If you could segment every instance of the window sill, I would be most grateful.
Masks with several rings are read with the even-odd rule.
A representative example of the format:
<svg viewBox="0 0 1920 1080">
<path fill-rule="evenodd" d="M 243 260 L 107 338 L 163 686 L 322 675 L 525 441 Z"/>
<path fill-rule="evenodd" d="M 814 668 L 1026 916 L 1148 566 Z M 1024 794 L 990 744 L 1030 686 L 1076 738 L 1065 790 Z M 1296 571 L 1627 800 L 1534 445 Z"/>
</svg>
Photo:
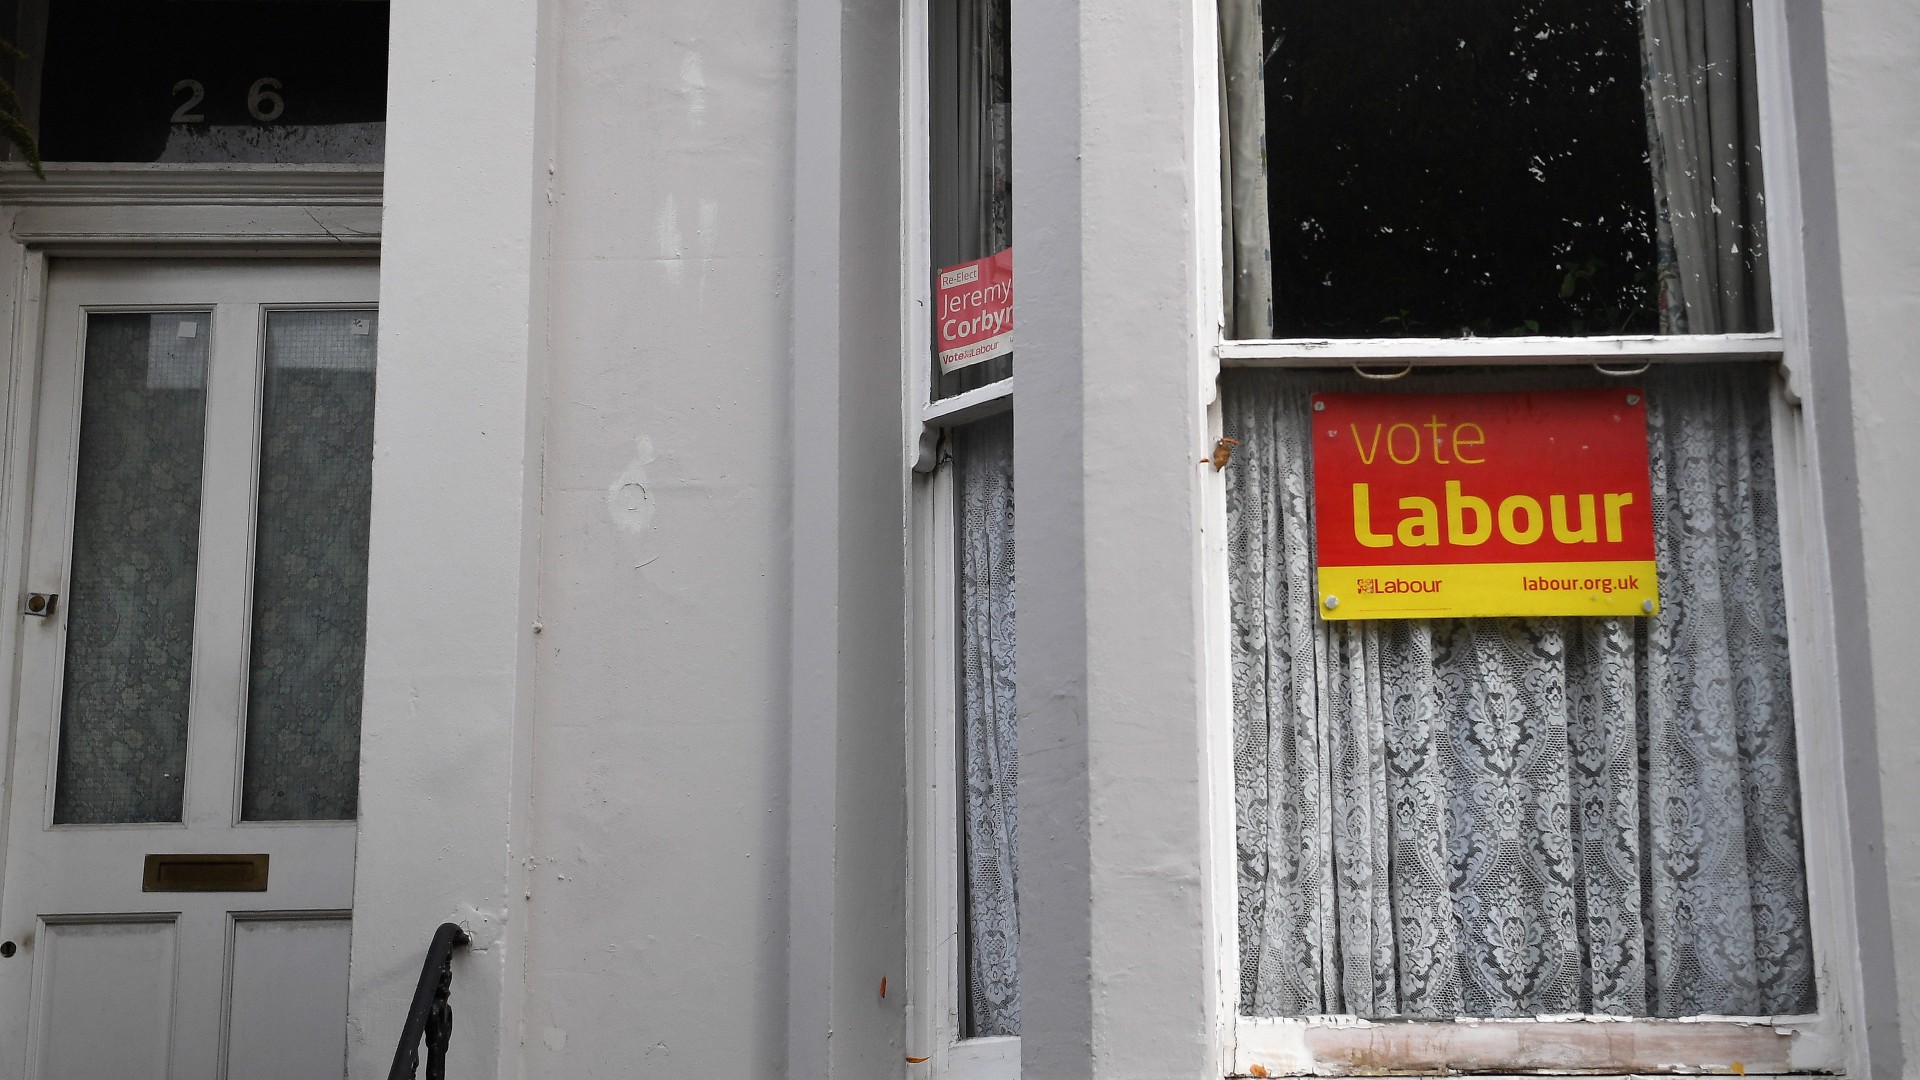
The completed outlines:
<svg viewBox="0 0 1920 1080">
<path fill-rule="evenodd" d="M 1272 1019 L 1242 1017 L 1238 1023 L 1234 1076 L 1460 1074 L 1490 1076 L 1551 1073 L 1587 1075 L 1705 1075 L 1796 1076 L 1833 1074 L 1821 1065 L 1838 1062 L 1840 1056 L 1817 1018 L 1708 1018 L 1677 1020 L 1622 1020 L 1594 1017 L 1501 1020 L 1413 1021 L 1368 1021 L 1347 1017 Z"/>
</svg>

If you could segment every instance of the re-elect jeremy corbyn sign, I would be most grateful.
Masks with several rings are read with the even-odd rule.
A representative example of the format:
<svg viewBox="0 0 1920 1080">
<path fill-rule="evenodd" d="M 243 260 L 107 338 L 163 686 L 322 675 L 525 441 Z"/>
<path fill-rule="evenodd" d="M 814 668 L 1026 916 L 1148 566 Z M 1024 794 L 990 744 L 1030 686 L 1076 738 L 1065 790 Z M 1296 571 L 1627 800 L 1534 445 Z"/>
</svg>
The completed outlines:
<svg viewBox="0 0 1920 1080">
<path fill-rule="evenodd" d="M 936 350 L 942 375 L 1009 353 L 1013 346 L 1013 281 L 1012 248 L 1006 248 L 988 257 L 942 269 L 937 276 L 936 301 Z"/>
<path fill-rule="evenodd" d="M 1644 393 L 1636 388 L 1488 394 L 1319 394 L 1312 397 L 1313 447 L 1319 610 L 1326 619 L 1535 615 L 1646 615 L 1658 610 Z"/>
</svg>

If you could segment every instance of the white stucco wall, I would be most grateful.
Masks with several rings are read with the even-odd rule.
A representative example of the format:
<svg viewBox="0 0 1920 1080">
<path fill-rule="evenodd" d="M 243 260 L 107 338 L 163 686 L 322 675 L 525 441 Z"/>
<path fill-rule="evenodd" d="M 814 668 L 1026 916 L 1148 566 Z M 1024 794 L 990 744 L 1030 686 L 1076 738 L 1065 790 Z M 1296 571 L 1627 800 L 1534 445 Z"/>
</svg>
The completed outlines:
<svg viewBox="0 0 1920 1080">
<path fill-rule="evenodd" d="M 1899 1046 L 1906 1076 L 1920 1072 L 1920 830 L 1920 687 L 1920 576 L 1914 569 L 1920 550 L 1920 485 L 1913 474 L 1920 443 L 1920 189 L 1920 6 L 1898 0 L 1824 4 L 1839 266 L 1851 387 L 1864 595 L 1860 598 L 1869 638 L 1871 707 L 1877 746 L 1886 889 L 1898 996 L 1899 1040 L 1888 1046 L 1876 1041 L 1875 1076 L 1897 1075 L 1890 1051 Z M 1863 665 L 1846 668 L 1857 680 L 1868 674 Z M 1882 875 L 1862 872 L 1863 883 Z"/>
<path fill-rule="evenodd" d="M 349 1075 L 385 1076 L 432 929 L 446 919 L 469 926 L 475 944 L 457 963 L 458 1016 L 451 1071 L 476 1079 L 515 1074 L 526 940 L 523 903 L 529 768 L 543 326 L 533 284 L 545 240 L 537 77 L 540 73 L 539 0 L 482 0 L 476 3 L 402 3 L 393 6 L 380 329 L 369 577 L 369 614 L 349 1019 Z"/>
<path fill-rule="evenodd" d="M 790 0 L 738 0 L 722 5 L 556 4 L 552 241 L 544 260 L 549 332 L 535 704 L 531 893 L 524 1063 L 526 1076 L 779 1076 L 785 1027 L 787 614 L 790 504 L 787 425 L 794 14 Z"/>
<path fill-rule="evenodd" d="M 476 942 L 455 964 L 453 1072 L 468 1076 L 879 1076 L 905 1069 L 905 635 L 896 6 L 767 0 L 641 8 L 579 0 L 420 1 L 395 10 L 373 569 L 376 591 L 403 598 L 372 617 L 353 1006 L 354 1077 L 383 1075 L 429 931 L 444 917 L 472 926 Z"/>
<path fill-rule="evenodd" d="M 1148 1 L 1059 0 L 1017 8 L 1013 28 L 1013 194 L 1018 256 L 1015 458 L 1019 507 L 1020 941 L 1023 1076 L 1031 1079 L 1212 1077 L 1223 1074 L 1218 938 L 1213 934 L 1209 813 L 1201 531 L 1205 487 L 1221 483 L 1202 458 L 1214 322 L 1202 298 L 1218 275 L 1218 241 L 1201 227 L 1217 187 L 1217 164 L 1202 158 L 1200 133 L 1218 129 L 1211 103 L 1213 22 L 1199 8 Z"/>
</svg>

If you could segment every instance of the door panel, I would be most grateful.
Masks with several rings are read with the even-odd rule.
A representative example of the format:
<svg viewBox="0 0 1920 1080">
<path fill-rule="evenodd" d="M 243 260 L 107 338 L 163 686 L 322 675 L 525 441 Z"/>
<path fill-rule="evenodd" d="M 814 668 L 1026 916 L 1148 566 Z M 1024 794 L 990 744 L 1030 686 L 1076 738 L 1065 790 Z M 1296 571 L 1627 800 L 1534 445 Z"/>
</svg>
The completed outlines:
<svg viewBox="0 0 1920 1080">
<path fill-rule="evenodd" d="M 232 1080 L 338 1080 L 345 1068 L 348 971 L 350 924 L 347 918 L 287 918 L 263 915 L 234 918 L 228 1021 L 227 1076 Z"/>
<path fill-rule="evenodd" d="M 48 1077 L 161 1078 L 167 1075 L 174 1000 L 177 935 L 174 920 L 140 916 L 122 920 L 48 921 L 42 926 L 36 946 L 42 969 L 36 994 L 40 1008 L 35 1033 L 37 1072 Z"/>
<path fill-rule="evenodd" d="M 340 1076 L 343 1057 L 364 639 L 367 500 L 370 486 L 377 275 L 370 263 L 58 263 L 50 277 L 33 425 L 31 490 L 12 502 L 28 536 L 17 591 L 61 595 L 46 615 L 22 615 L 4 880 L 0 882 L 0 938 L 17 942 L 17 955 L 0 959 L 0 1077 L 174 1076 Z M 148 855 L 265 854 L 265 888 L 247 892 L 187 869 L 146 876 Z"/>
</svg>

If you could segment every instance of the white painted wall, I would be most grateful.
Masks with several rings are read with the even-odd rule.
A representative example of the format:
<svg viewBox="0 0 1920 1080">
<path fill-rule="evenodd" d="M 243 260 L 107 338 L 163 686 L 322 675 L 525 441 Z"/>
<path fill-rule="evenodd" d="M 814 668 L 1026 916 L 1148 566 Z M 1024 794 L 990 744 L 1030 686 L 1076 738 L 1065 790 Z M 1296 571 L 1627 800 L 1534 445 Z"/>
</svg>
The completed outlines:
<svg viewBox="0 0 1920 1080">
<path fill-rule="evenodd" d="M 1892 970 L 1876 952 L 1870 926 L 1863 926 L 1863 952 L 1898 985 L 1897 1013 L 1886 985 L 1869 987 L 1869 1018 L 1876 1019 L 1875 1076 L 1920 1073 L 1920 828 L 1920 663 L 1920 576 L 1914 569 L 1920 550 L 1920 488 L 1913 469 L 1920 443 L 1920 230 L 1920 6 L 1901 0 L 1856 0 L 1823 4 L 1830 104 L 1839 279 L 1843 295 L 1845 345 L 1851 384 L 1851 433 L 1857 455 L 1860 572 L 1864 587 L 1854 610 L 1864 615 L 1866 657 L 1843 662 L 1857 692 L 1869 690 L 1878 769 L 1879 822 L 1863 814 L 1874 829 L 1863 857 L 1885 862 L 1862 873 L 1863 890 L 1885 885 L 1879 918 L 1891 920 Z"/>
<path fill-rule="evenodd" d="M 1213 22 L 1198 4 L 1056 0 L 1017 7 L 1013 30 L 1013 192 L 1018 256 L 1015 458 L 1019 507 L 1020 941 L 1023 1076 L 1033 1079 L 1221 1076 L 1225 1067 L 1217 1036 L 1219 955 L 1211 918 L 1200 527 L 1206 470 L 1204 380 L 1216 331 L 1204 300 L 1218 271 L 1218 237 L 1202 227 L 1218 185 L 1217 158 L 1202 160 L 1203 133 L 1218 129 L 1211 103 Z"/>
<path fill-rule="evenodd" d="M 896 6 L 778 0 L 638 7 L 579 0 L 419 0 L 395 6 L 388 161 L 388 220 L 373 554 L 376 606 L 370 639 L 353 1011 L 356 1077 L 383 1075 L 430 929 L 444 917 L 472 925 L 477 945 L 455 965 L 454 1073 L 469 1076 L 883 1076 L 905 1070 L 905 641 Z M 802 19 L 814 42 L 811 97 L 796 105 Z"/>
<path fill-rule="evenodd" d="M 449 918 L 469 926 L 476 944 L 456 963 L 457 1026 L 450 1071 L 470 1079 L 515 1075 L 527 940 L 522 885 L 527 851 L 534 601 L 544 330 L 534 288 L 544 245 L 542 126 L 536 112 L 539 0 L 435 1 L 393 5 L 384 232 L 359 836 L 349 1014 L 349 1064 L 352 1077 L 384 1077 L 432 929 Z"/>
<path fill-rule="evenodd" d="M 534 1077 L 780 1075 L 785 1016 L 788 531 L 790 527 L 787 408 L 792 148 L 792 4 L 786 0 L 742 0 L 722 5 L 628 5 L 569 1 L 555 4 L 553 232 L 546 260 L 549 344 L 535 703 L 531 891 L 523 1072 Z"/>
</svg>

